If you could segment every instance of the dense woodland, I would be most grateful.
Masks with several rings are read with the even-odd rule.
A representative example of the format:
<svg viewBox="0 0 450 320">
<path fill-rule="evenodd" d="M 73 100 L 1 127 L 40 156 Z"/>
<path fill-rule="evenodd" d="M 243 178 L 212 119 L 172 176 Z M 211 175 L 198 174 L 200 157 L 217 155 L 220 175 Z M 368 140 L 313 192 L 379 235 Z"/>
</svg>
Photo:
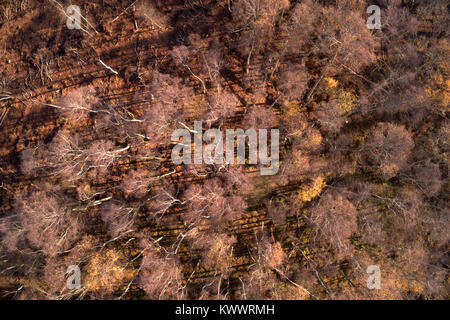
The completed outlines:
<svg viewBox="0 0 450 320">
<path fill-rule="evenodd" d="M 336 0 L 138 0 L 46 1 L 28 0 L 0 0 L 0 298 L 5 299 L 449 299 L 449 151 L 450 147 L 448 2 L 443 0 Z M 259 165 L 175 165 L 171 160 L 171 134 L 177 128 L 192 128 L 196 119 L 204 122 L 204 129 L 255 128 L 280 130 L 280 171 L 274 176 L 260 176 Z M 67 29 L 65 9 L 71 3 L 80 5 L 83 17 L 81 30 Z M 380 5 L 382 28 L 370 30 L 366 27 L 368 5 Z M 381 271 L 381 289 L 369 290 L 366 285 L 368 265 L 378 265 Z M 81 289 L 68 290 L 66 270 L 72 264 L 81 269 Z"/>
</svg>

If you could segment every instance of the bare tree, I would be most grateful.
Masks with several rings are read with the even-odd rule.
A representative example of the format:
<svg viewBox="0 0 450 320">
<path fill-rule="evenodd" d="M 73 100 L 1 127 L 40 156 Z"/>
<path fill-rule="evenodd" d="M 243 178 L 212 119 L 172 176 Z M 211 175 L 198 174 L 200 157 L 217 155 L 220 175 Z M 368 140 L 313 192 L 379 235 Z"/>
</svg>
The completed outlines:
<svg viewBox="0 0 450 320">
<path fill-rule="evenodd" d="M 274 112 L 269 108 L 259 107 L 255 107 L 248 112 L 244 118 L 244 123 L 247 128 L 251 128 L 256 130 L 261 129 L 270 129 L 274 127 L 278 124 L 278 119 Z"/>
<path fill-rule="evenodd" d="M 176 65 L 185 67 L 195 79 L 197 79 L 201 84 L 203 88 L 203 93 L 206 93 L 207 90 L 206 87 L 204 80 L 199 77 L 198 75 L 193 72 L 189 64 L 188 60 L 191 53 L 188 47 L 187 47 L 183 45 L 174 48 L 171 53 L 172 58 L 174 61 Z"/>
<path fill-rule="evenodd" d="M 267 210 L 267 215 L 276 223 L 282 225 L 286 223 L 286 218 L 289 216 L 295 215 L 298 208 L 297 201 L 295 195 L 291 195 L 293 196 L 271 199 L 266 201 L 265 203 Z"/>
<path fill-rule="evenodd" d="M 386 241 L 387 237 L 386 233 L 383 229 L 383 224 L 382 217 L 381 213 L 376 211 L 370 210 L 366 210 L 360 214 L 358 218 L 360 231 L 363 241 L 371 245 L 383 245 L 384 241 Z"/>
<path fill-rule="evenodd" d="M 320 10 L 319 6 L 311 0 L 307 0 L 300 3 L 297 3 L 293 9 L 290 18 L 281 26 L 287 35 L 285 44 L 285 48 L 288 54 L 292 55 L 299 54 L 306 44 L 310 43 L 310 38 L 314 31 L 316 22 L 320 16 L 318 14 Z"/>
<path fill-rule="evenodd" d="M 319 162 L 314 162 L 308 154 L 297 149 L 292 149 L 286 156 L 281 166 L 279 175 L 278 179 L 283 185 L 293 182 L 297 181 L 300 179 L 304 179 L 308 177 L 317 170 L 316 168 Z"/>
<path fill-rule="evenodd" d="M 73 121 L 78 120 L 82 117 L 87 115 L 92 112 L 97 112 L 99 111 L 95 108 L 99 101 L 95 94 L 95 91 L 93 87 L 83 87 L 70 91 L 60 99 L 57 105 L 56 104 L 57 109 L 63 116 L 68 118 Z"/>
<path fill-rule="evenodd" d="M 46 170 L 46 174 L 57 175 L 69 180 L 74 181 L 81 179 L 85 173 L 91 170 L 95 170 L 99 178 L 105 175 L 108 169 L 113 165 L 123 156 L 123 152 L 129 149 L 129 146 L 122 148 L 115 147 L 114 142 L 107 140 L 99 140 L 95 141 L 89 146 L 85 146 L 82 140 L 78 134 L 72 134 L 64 129 L 59 131 L 48 145 L 38 147 L 29 151 L 25 151 L 22 156 L 22 169 L 27 173 L 32 173 L 38 171 Z"/>
<path fill-rule="evenodd" d="M 144 119 L 148 124 L 146 128 L 147 137 L 154 143 L 169 143 L 172 131 L 179 126 L 179 122 L 184 120 L 185 112 L 185 107 L 191 100 L 194 95 L 193 89 L 183 86 L 180 78 L 175 78 L 169 75 L 160 73 L 158 71 L 154 71 L 153 79 L 150 88 L 151 107 L 145 111 Z"/>
<path fill-rule="evenodd" d="M 278 272 L 284 263 L 286 256 L 279 242 L 271 243 L 265 234 L 256 235 L 256 244 L 252 249 L 252 260 L 255 262 L 252 264 L 252 268 L 241 280 L 241 289 L 238 296 L 242 299 L 256 299 L 273 298 L 274 291 L 280 284 L 274 271 Z"/>
<path fill-rule="evenodd" d="M 400 1 L 392 1 L 387 5 L 387 9 L 383 13 L 384 19 L 383 26 L 385 31 L 384 36 L 386 40 L 390 41 L 394 41 L 399 39 L 405 38 L 412 35 L 415 35 L 419 27 L 419 23 L 416 17 L 415 17 L 409 13 L 408 9 L 402 7 Z"/>
<path fill-rule="evenodd" d="M 31 245 L 42 250 L 47 255 L 54 256 L 70 248 L 79 237 L 81 233 L 83 225 L 78 212 L 72 210 L 66 206 L 67 200 L 61 194 L 36 190 L 29 193 L 25 192 L 18 193 L 16 196 L 16 210 L 19 222 L 25 233 L 27 239 Z"/>
<path fill-rule="evenodd" d="M 328 192 L 323 196 L 322 196 L 318 204 L 310 209 L 309 221 L 320 237 L 321 243 L 327 243 L 333 248 L 340 257 L 351 255 L 352 251 L 352 246 L 349 239 L 352 234 L 357 231 L 357 211 L 353 204 L 340 194 L 333 192 Z"/>
<path fill-rule="evenodd" d="M 205 234 L 196 234 L 196 238 L 193 238 L 193 247 L 202 250 L 202 262 L 217 273 L 219 273 L 221 277 L 227 277 L 231 272 L 233 257 L 233 246 L 236 244 L 237 240 L 235 236 L 229 236 L 222 233 L 219 234 L 215 233 L 209 233 Z"/>
<path fill-rule="evenodd" d="M 217 85 L 218 90 L 219 88 L 219 79 L 221 70 L 225 67 L 224 56 L 224 49 L 223 44 L 217 41 L 214 41 L 208 51 L 202 55 L 204 62 L 202 73 L 208 74 L 209 80 L 213 85 Z"/>
<path fill-rule="evenodd" d="M 243 300 L 268 299 L 272 298 L 271 295 L 279 282 L 274 273 L 266 270 L 262 268 L 255 268 L 251 270 L 240 279 L 241 283 L 241 287 L 238 293 L 238 297 Z"/>
<path fill-rule="evenodd" d="M 245 212 L 247 206 L 245 200 L 240 196 L 236 194 L 227 195 L 228 191 L 224 189 L 222 182 L 219 178 L 213 178 L 206 181 L 203 185 L 195 184 L 191 185 L 185 192 L 184 197 L 187 204 L 187 210 L 182 218 L 187 222 L 191 223 L 195 223 L 199 221 L 203 218 L 210 218 L 214 221 L 219 221 L 223 219 L 226 221 L 230 221 L 238 217 Z"/>
<path fill-rule="evenodd" d="M 274 26 L 278 18 L 279 13 L 289 7 L 289 1 L 284 0 L 280 1 L 271 0 L 267 1 L 259 0 L 239 0 L 234 3 L 232 11 L 233 25 L 233 29 L 241 32 L 240 40 L 238 46 L 241 53 L 247 57 L 247 74 L 248 72 L 252 56 L 258 54 L 266 48 L 266 45 L 272 36 L 274 30 Z"/>
<path fill-rule="evenodd" d="M 166 15 L 156 8 L 155 4 L 148 0 L 141 0 L 136 4 L 136 8 L 135 13 L 140 19 L 150 22 L 151 26 L 155 26 L 160 29 L 165 29 L 169 23 L 169 19 Z"/>
<path fill-rule="evenodd" d="M 108 233 L 114 238 L 118 238 L 134 231 L 133 225 L 135 217 L 137 213 L 135 209 L 128 207 L 123 204 L 119 202 L 115 201 L 116 202 L 110 202 L 102 205 L 101 210 L 101 217 L 104 223 L 106 224 Z"/>
<path fill-rule="evenodd" d="M 248 173 L 246 173 L 243 165 L 235 165 L 230 167 L 223 173 L 224 179 L 224 186 L 226 190 L 234 190 L 242 196 L 250 195 L 254 190 L 254 186 L 251 175 Z"/>
<path fill-rule="evenodd" d="M 328 61 L 325 67 L 327 72 L 336 73 L 345 68 L 355 73 L 359 72 L 365 67 L 375 62 L 376 58 L 375 52 L 380 45 L 376 38 L 366 26 L 366 17 L 359 13 L 364 11 L 351 10 L 346 4 L 341 4 L 336 7 L 332 6 L 322 8 L 322 14 L 323 20 L 320 26 L 320 30 L 318 34 L 317 45 L 320 53 L 328 56 Z M 363 4 L 358 2 L 360 9 L 364 9 Z"/>
<path fill-rule="evenodd" d="M 323 106 L 318 107 L 318 109 L 314 112 L 320 124 L 324 131 L 336 135 L 340 131 L 344 124 L 345 120 L 343 114 L 343 110 L 338 101 L 332 100 L 327 104 Z"/>
<path fill-rule="evenodd" d="M 438 164 L 434 163 L 427 159 L 425 162 L 417 165 L 413 167 L 414 176 L 413 181 L 417 183 L 420 188 L 426 196 L 436 196 L 440 191 L 443 184 L 441 171 Z M 407 180 L 412 179 L 408 177 Z"/>
<path fill-rule="evenodd" d="M 236 96 L 228 91 L 224 90 L 213 93 L 213 94 L 208 97 L 208 110 L 205 115 L 206 119 L 210 124 L 218 120 L 223 121 L 230 117 L 234 115 L 239 104 L 239 101 Z"/>
<path fill-rule="evenodd" d="M 369 163 L 373 163 L 386 181 L 387 180 L 397 175 L 398 171 L 406 165 L 414 144 L 411 134 L 402 126 L 398 126 L 390 123 L 378 123 L 372 132 L 366 143 L 362 149 Z"/>
<path fill-rule="evenodd" d="M 149 298 L 154 300 L 175 299 L 183 299 L 185 296 L 183 289 L 183 276 L 180 265 L 177 258 L 171 255 L 161 256 L 153 245 L 147 242 L 144 246 L 144 254 L 140 268 L 140 273 L 138 281 L 139 286 L 143 289 Z"/>
<path fill-rule="evenodd" d="M 102 175 L 105 175 L 109 168 L 120 158 L 122 153 L 130 148 L 129 147 L 121 148 L 117 148 L 112 141 L 104 140 L 99 140 L 92 143 L 86 151 L 89 158 L 87 170 L 94 169 Z"/>
<path fill-rule="evenodd" d="M 120 187 L 124 193 L 126 197 L 131 198 L 141 198 L 145 196 L 149 190 L 151 181 L 148 170 L 143 169 L 137 169 L 139 170 L 134 170 L 129 173 L 121 182 Z"/>
<path fill-rule="evenodd" d="M 300 100 L 305 92 L 307 88 L 310 77 L 307 69 L 303 63 L 301 64 L 290 64 L 280 73 L 279 78 L 277 82 L 279 87 L 284 94 L 287 99 L 294 100 Z"/>
<path fill-rule="evenodd" d="M 160 221 L 167 211 L 175 205 L 184 203 L 178 199 L 177 191 L 174 185 L 170 182 L 166 182 L 158 189 L 154 190 L 154 195 L 149 203 L 149 217 L 153 220 Z"/>
<path fill-rule="evenodd" d="M 92 235 L 82 237 L 67 254 L 60 256 L 45 257 L 45 266 L 42 271 L 42 275 L 37 282 L 43 284 L 40 291 L 44 294 L 45 298 L 53 300 L 74 299 L 80 299 L 84 298 L 88 291 L 85 281 L 81 281 L 81 288 L 69 289 L 67 285 L 67 275 L 68 266 L 79 266 L 81 270 L 86 264 L 98 248 L 99 244 L 97 240 Z M 107 274 L 109 270 L 105 270 Z M 94 294 L 97 296 L 102 296 L 100 295 Z"/>
</svg>

